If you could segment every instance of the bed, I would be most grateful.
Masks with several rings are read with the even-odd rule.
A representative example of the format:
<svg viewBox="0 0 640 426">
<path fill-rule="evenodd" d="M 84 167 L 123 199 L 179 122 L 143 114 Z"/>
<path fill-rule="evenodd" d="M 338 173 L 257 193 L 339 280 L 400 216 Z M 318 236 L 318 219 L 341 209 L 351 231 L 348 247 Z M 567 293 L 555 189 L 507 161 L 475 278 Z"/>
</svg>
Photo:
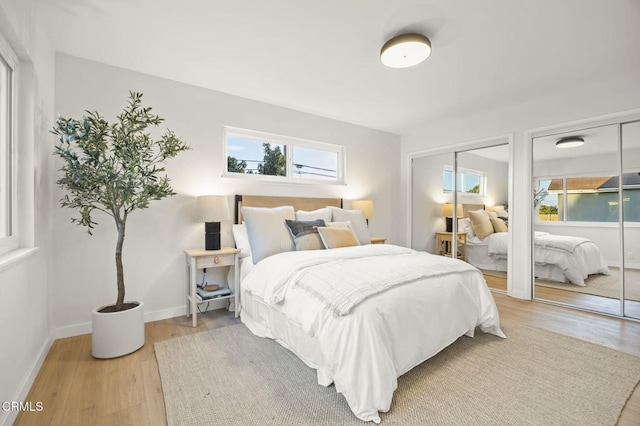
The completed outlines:
<svg viewBox="0 0 640 426">
<path fill-rule="evenodd" d="M 380 422 L 379 413 L 390 409 L 397 378 L 464 335 L 472 337 L 477 327 L 484 332 L 505 337 L 500 328 L 498 310 L 481 273 L 468 263 L 389 244 L 368 244 L 362 227 L 350 236 L 359 240 L 359 244 L 322 250 L 286 250 L 263 257 L 256 262 L 256 244 L 246 244 L 251 237 L 256 238 L 255 218 L 247 214 L 263 213 L 261 199 L 237 198 L 237 205 L 242 202 L 247 238 L 241 234 L 242 224 L 233 225 L 237 245 L 242 250 L 241 273 L 241 320 L 257 336 L 274 339 L 297 355 L 305 364 L 317 371 L 319 385 L 335 385 L 336 391 L 342 393 L 355 416 L 364 421 Z M 351 217 L 349 226 L 364 223 L 364 216 L 338 208 L 343 204 L 337 198 L 327 205 L 326 201 L 305 198 L 303 204 L 309 210 L 305 216 L 293 207 L 288 210 L 270 205 L 269 211 L 287 210 L 290 213 L 293 208 L 297 218 L 313 219 L 313 211 L 326 213 L 324 206 L 333 205 L 331 220 Z M 278 245 L 273 231 L 277 226 L 268 226 L 269 245 Z M 299 198 L 278 201 L 290 206 L 298 206 Z M 325 231 L 332 226 L 320 226 L 318 230 Z M 241 223 L 241 214 L 236 214 L 236 220 Z"/>
<path fill-rule="evenodd" d="M 608 266 L 597 245 L 592 241 L 585 238 L 559 235 L 536 231 L 534 235 L 534 243 L 535 275 L 537 279 L 573 284 L 579 286 L 585 286 L 585 280 L 589 275 L 598 274 L 609 274 Z M 507 271 L 508 242 L 508 232 L 493 232 L 486 235 L 476 235 L 469 216 L 483 209 L 474 210 L 479 205 L 468 205 L 463 209 L 465 217 L 459 221 L 459 231 L 467 233 L 467 261 L 481 270 Z"/>
</svg>

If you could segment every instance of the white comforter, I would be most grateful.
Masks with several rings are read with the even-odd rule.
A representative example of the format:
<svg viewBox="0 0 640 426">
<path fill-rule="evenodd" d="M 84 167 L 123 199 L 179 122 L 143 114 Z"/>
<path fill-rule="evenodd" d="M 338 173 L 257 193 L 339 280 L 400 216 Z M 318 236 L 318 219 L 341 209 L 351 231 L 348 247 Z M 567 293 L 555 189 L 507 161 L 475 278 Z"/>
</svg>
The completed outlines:
<svg viewBox="0 0 640 426">
<path fill-rule="evenodd" d="M 378 411 L 388 412 L 399 376 L 434 355 L 464 334 L 472 337 L 476 326 L 487 332 L 504 337 L 499 325 L 499 317 L 494 301 L 481 273 L 458 260 L 432 255 L 416 255 L 414 250 L 391 245 L 369 245 L 329 250 L 286 252 L 266 258 L 255 265 L 242 283 L 243 290 L 279 311 L 318 342 L 325 365 L 318 365 L 318 376 L 331 379 L 321 384 L 327 385 L 333 380 L 337 391 L 343 394 L 354 414 L 362 420 L 380 422 Z M 456 272 L 427 277 L 398 278 L 401 282 L 366 297 L 345 315 L 340 315 L 305 285 L 300 285 L 299 279 L 315 269 L 329 265 L 336 268 L 338 277 L 341 268 L 351 268 L 354 264 L 367 264 L 358 260 L 372 257 L 379 262 L 388 261 L 389 256 L 415 257 L 416 261 L 425 263 L 440 271 L 448 265 L 463 272 Z M 281 336 L 283 344 L 296 352 L 294 343 Z M 359 261 L 345 263 L 344 258 Z M 353 275 L 353 271 L 344 270 L 343 273 Z"/>
<path fill-rule="evenodd" d="M 552 265 L 558 267 L 562 272 L 567 282 L 580 286 L 585 286 L 585 279 L 592 274 L 609 274 L 609 269 L 597 245 L 590 240 L 582 238 L 550 234 L 536 231 L 534 237 L 534 257 L 536 265 Z M 490 256 L 497 258 L 507 258 L 508 232 L 490 234 L 485 240 L 488 244 L 488 252 Z"/>
</svg>

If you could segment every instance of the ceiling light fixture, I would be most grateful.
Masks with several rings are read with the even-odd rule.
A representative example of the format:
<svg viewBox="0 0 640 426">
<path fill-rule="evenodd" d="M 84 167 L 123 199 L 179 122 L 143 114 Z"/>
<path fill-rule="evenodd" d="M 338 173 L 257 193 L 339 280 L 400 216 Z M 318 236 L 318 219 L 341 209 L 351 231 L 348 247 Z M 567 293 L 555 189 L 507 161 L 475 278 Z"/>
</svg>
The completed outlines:
<svg viewBox="0 0 640 426">
<path fill-rule="evenodd" d="M 407 68 L 419 64 L 428 58 L 431 53 L 431 42 L 426 36 L 414 33 L 410 33 L 397 36 L 391 39 L 384 44 L 380 53 L 380 60 L 385 66 L 393 68 Z"/>
<path fill-rule="evenodd" d="M 561 139 L 556 142 L 556 147 L 559 148 L 570 148 L 580 146 L 584 144 L 585 142 L 584 138 L 580 137 L 572 136 L 573 137 L 569 137 L 563 138 Z"/>
</svg>

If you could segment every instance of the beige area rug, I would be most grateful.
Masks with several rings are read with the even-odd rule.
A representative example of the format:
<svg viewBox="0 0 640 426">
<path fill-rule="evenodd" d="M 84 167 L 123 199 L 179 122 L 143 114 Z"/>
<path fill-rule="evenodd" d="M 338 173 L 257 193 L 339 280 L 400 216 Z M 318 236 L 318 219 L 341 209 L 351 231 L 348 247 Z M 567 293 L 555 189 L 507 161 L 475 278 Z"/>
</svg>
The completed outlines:
<svg viewBox="0 0 640 426">
<path fill-rule="evenodd" d="M 591 275 L 585 280 L 586 286 L 577 286 L 572 284 L 536 279 L 536 285 L 586 294 L 589 294 L 611 298 L 619 299 L 620 289 L 620 269 L 615 267 L 610 267 L 610 275 L 605 275 L 597 274 Z M 626 269 L 625 282 L 625 298 L 628 300 L 640 301 L 640 270 L 634 269 Z M 506 272 L 486 270 L 480 270 L 484 273 L 482 274 L 506 278 Z"/>
<path fill-rule="evenodd" d="M 462 337 L 436 356 L 424 362 L 400 378 L 390 412 L 381 414 L 383 425 L 614 425 L 626 401 L 640 379 L 640 358 L 590 343 L 515 322 L 503 321 L 507 340 L 479 332 L 474 339 Z M 362 425 L 333 386 L 326 388 L 317 384 L 315 370 L 309 368 L 290 352 L 272 340 L 255 337 L 244 325 L 239 324 L 155 344 L 169 425 Z"/>
</svg>

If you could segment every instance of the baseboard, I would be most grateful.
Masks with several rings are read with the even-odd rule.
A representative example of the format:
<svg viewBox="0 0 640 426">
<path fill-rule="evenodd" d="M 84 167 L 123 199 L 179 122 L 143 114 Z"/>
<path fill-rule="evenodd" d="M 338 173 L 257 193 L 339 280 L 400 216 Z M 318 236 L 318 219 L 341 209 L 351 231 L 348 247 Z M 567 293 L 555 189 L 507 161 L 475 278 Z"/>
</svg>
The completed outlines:
<svg viewBox="0 0 640 426">
<path fill-rule="evenodd" d="M 13 399 L 13 401 L 26 402 L 31 402 L 31 406 L 35 406 L 38 401 L 26 401 L 29 392 L 39 372 L 54 341 L 50 336 L 43 344 L 35 360 Z M 13 424 L 18 414 L 18 411 L 8 411 L 0 410 L 0 425 L 8 425 Z"/>
<path fill-rule="evenodd" d="M 182 305 L 176 307 L 153 311 L 149 312 L 145 312 L 144 317 L 145 323 L 167 319 L 186 315 L 186 305 Z M 91 322 L 90 322 L 55 328 L 55 337 L 56 339 L 76 336 L 91 333 Z M 210 302 L 207 310 L 226 309 L 229 301 L 224 299 L 222 300 L 214 300 Z M 207 306 L 203 304 L 202 306 Z"/>
<path fill-rule="evenodd" d="M 528 292 L 520 290 L 512 290 L 510 294 L 508 293 L 509 296 L 520 299 L 527 300 L 531 300 L 531 297 L 529 293 L 528 295 Z"/>
</svg>

